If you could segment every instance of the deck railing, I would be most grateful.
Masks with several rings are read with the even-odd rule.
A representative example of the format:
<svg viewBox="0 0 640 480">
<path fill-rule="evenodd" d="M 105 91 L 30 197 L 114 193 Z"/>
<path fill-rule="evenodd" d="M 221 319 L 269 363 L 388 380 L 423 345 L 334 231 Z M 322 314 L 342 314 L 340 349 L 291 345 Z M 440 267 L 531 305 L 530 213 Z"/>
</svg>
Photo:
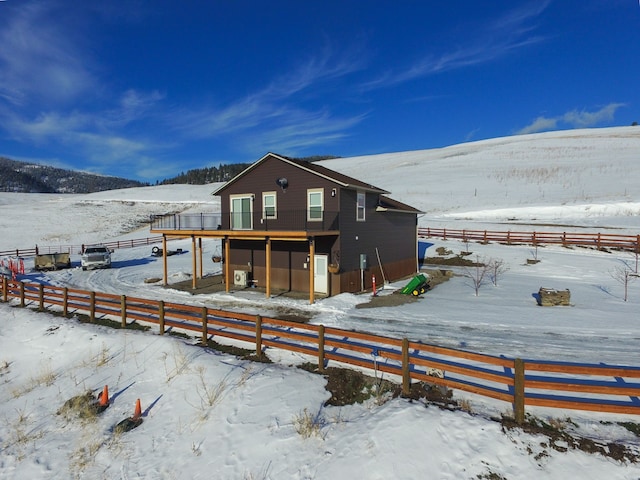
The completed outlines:
<svg viewBox="0 0 640 480">
<path fill-rule="evenodd" d="M 152 215 L 151 220 L 151 231 L 164 231 L 171 230 L 175 231 L 194 230 L 210 231 L 215 230 L 232 230 L 241 231 L 245 230 L 260 231 L 320 231 L 339 230 L 339 213 L 334 211 L 310 211 L 303 209 L 296 210 L 279 210 L 275 212 L 258 212 L 253 214 L 245 213 L 237 213 L 223 220 L 221 213 L 181 214 Z"/>
</svg>

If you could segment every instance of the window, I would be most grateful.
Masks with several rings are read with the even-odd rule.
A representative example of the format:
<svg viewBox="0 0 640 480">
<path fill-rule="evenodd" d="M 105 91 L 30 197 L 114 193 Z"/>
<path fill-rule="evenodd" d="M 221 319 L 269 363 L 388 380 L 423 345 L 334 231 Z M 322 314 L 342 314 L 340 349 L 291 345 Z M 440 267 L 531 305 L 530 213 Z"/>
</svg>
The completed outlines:
<svg viewBox="0 0 640 480">
<path fill-rule="evenodd" d="M 263 192 L 262 198 L 263 202 L 263 206 L 262 219 L 277 219 L 276 198 L 276 192 Z"/>
<path fill-rule="evenodd" d="M 366 200 L 366 196 L 364 192 L 358 192 L 357 195 L 356 221 L 365 221 L 365 212 Z"/>
<path fill-rule="evenodd" d="M 307 221 L 322 221 L 323 217 L 323 189 L 315 189 L 313 190 L 308 190 L 308 206 Z"/>
<path fill-rule="evenodd" d="M 235 195 L 230 197 L 231 209 L 230 208 L 231 216 L 231 230 L 252 230 L 252 215 L 253 211 L 252 207 L 253 201 L 253 195 Z"/>
</svg>

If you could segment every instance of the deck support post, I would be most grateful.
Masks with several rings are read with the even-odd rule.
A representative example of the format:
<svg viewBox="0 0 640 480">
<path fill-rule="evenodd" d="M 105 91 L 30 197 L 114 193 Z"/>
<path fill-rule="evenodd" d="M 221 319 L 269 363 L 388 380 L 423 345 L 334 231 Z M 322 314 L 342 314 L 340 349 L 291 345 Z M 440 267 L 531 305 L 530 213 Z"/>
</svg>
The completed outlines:
<svg viewBox="0 0 640 480">
<path fill-rule="evenodd" d="M 309 266 L 309 296 L 310 304 L 314 304 L 315 278 L 315 271 L 314 267 L 315 261 L 314 262 L 315 253 L 314 238 L 309 236 L 309 263 L 308 268 Z"/>
<path fill-rule="evenodd" d="M 265 294 L 266 298 L 270 298 L 271 294 L 271 238 L 267 236 L 265 248 L 266 284 L 266 292 Z"/>
</svg>

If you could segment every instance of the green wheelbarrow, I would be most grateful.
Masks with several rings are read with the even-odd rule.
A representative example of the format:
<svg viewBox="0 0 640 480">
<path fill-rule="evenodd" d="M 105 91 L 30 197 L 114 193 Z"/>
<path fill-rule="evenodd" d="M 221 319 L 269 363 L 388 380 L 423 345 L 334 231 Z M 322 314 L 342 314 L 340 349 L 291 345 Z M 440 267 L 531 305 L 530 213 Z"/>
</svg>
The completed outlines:
<svg viewBox="0 0 640 480">
<path fill-rule="evenodd" d="M 410 294 L 414 296 L 417 296 L 426 292 L 429 287 L 428 281 L 428 277 L 423 274 L 417 274 L 399 293 L 406 294 Z"/>
</svg>

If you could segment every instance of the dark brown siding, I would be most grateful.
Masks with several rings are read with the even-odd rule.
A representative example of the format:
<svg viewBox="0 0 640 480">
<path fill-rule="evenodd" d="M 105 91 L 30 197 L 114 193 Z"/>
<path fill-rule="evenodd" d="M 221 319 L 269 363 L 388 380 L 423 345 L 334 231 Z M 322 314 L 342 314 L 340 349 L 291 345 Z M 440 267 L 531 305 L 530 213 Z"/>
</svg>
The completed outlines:
<svg viewBox="0 0 640 480">
<path fill-rule="evenodd" d="M 340 249 L 341 265 L 343 272 L 341 276 L 341 291 L 360 291 L 363 284 L 366 291 L 372 286 L 372 276 L 376 277 L 377 284 L 382 285 L 383 277 L 378 260 L 379 255 L 386 280 L 393 281 L 415 274 L 417 269 L 417 244 L 416 215 L 397 212 L 377 212 L 378 195 L 371 193 L 366 194 L 366 210 L 364 222 L 356 221 L 356 191 L 342 191 L 341 196 L 342 211 L 341 216 L 341 236 Z M 360 254 L 366 254 L 367 268 L 364 272 L 364 282 L 360 268 Z"/>
<path fill-rule="evenodd" d="M 221 196 L 221 204 L 223 229 L 229 229 L 230 195 L 247 194 L 254 194 L 253 213 L 254 229 L 257 229 L 262 217 L 261 213 L 263 209 L 262 200 L 262 192 L 276 192 L 278 220 L 282 220 L 282 227 L 272 220 L 272 229 L 285 230 L 293 229 L 286 223 L 294 213 L 306 216 L 307 204 L 307 189 L 323 188 L 324 194 L 324 209 L 329 214 L 339 211 L 339 202 L 338 187 L 335 183 L 270 156 L 244 176 L 240 178 L 228 187 Z M 277 185 L 276 180 L 283 177 L 288 179 L 288 187 L 284 191 Z M 335 197 L 331 194 L 335 188 Z"/>
<path fill-rule="evenodd" d="M 274 157 L 268 156 L 244 175 L 237 179 L 221 192 L 222 228 L 229 229 L 230 195 L 243 194 L 253 194 L 253 224 L 255 230 L 262 230 L 262 192 L 276 192 L 278 224 L 269 225 L 268 230 L 313 230 L 306 228 L 292 228 L 284 221 L 296 211 L 306 219 L 308 189 L 323 188 L 325 217 L 334 212 L 339 212 L 339 236 L 310 236 L 316 253 L 328 255 L 329 263 L 340 265 L 339 274 L 329 274 L 329 294 L 334 295 L 344 292 L 356 292 L 371 289 L 373 275 L 378 285 L 382 285 L 384 279 L 394 281 L 415 274 L 417 267 L 417 244 L 416 213 L 378 212 L 379 193 L 366 192 L 365 221 L 356 221 L 357 190 L 343 188 L 337 183 Z M 309 241 L 272 241 L 271 287 L 275 289 L 309 292 Z M 265 241 L 251 241 L 231 240 L 230 270 L 246 270 L 260 287 L 266 284 Z M 360 254 L 365 254 L 368 266 L 363 272 L 360 268 Z M 285 192 L 276 182 L 281 177 L 287 178 L 288 184 Z"/>
</svg>

